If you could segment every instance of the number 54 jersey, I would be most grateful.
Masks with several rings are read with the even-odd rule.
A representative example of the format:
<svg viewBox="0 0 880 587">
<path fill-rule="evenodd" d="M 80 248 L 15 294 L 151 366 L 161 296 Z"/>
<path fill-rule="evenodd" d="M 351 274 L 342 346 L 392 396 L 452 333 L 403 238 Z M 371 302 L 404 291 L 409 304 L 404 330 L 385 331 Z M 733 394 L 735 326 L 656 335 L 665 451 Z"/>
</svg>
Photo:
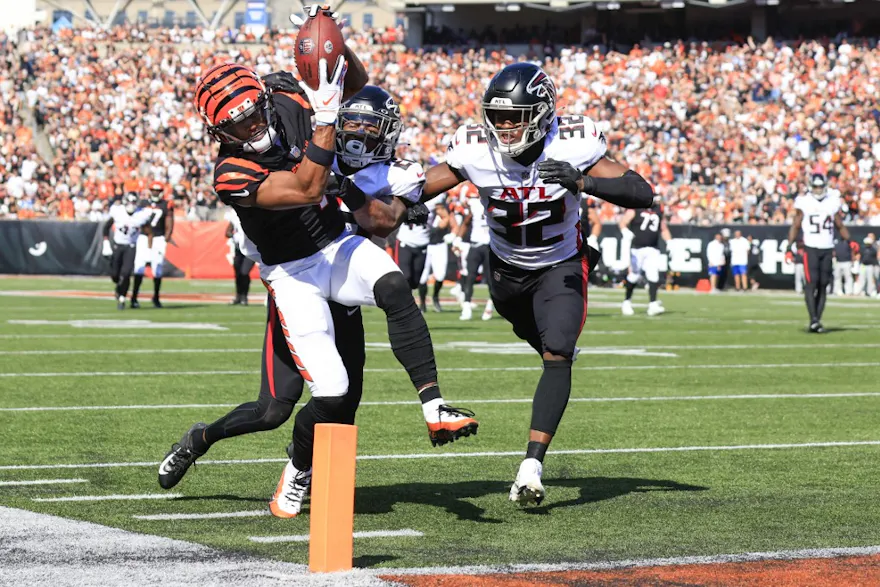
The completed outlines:
<svg viewBox="0 0 880 587">
<path fill-rule="evenodd" d="M 526 166 L 493 150 L 488 144 L 483 126 L 467 125 L 459 127 L 448 148 L 446 163 L 476 186 L 485 209 L 490 232 L 490 249 L 503 261 L 524 269 L 540 269 L 575 256 L 581 250 L 580 209 L 581 194 L 573 194 L 560 185 L 543 183 L 538 176 L 537 164 L 547 159 L 566 161 L 582 172 L 589 169 L 606 154 L 606 139 L 590 118 L 578 116 L 558 117 L 544 140 L 544 150 L 535 162 Z"/>
</svg>

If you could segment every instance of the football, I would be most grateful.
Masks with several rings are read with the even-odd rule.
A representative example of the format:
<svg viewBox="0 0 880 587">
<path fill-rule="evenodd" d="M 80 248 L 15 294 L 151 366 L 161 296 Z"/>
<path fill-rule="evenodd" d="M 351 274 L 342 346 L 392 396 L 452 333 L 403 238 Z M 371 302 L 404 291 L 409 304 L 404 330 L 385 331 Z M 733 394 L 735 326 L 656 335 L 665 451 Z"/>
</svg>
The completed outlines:
<svg viewBox="0 0 880 587">
<path fill-rule="evenodd" d="M 319 85 L 319 60 L 324 57 L 327 61 L 328 75 L 332 70 L 339 56 L 343 54 L 345 47 L 343 37 L 338 25 L 328 12 L 322 11 L 314 17 L 307 18 L 297 34 L 295 49 L 296 66 L 302 80 L 309 88 L 316 90 Z"/>
</svg>

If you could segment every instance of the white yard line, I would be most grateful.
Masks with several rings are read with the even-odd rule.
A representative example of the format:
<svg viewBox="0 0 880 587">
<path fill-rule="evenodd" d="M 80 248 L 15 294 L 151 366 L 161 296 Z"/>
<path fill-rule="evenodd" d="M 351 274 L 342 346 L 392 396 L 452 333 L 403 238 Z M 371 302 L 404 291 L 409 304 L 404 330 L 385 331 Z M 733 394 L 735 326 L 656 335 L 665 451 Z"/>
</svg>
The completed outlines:
<svg viewBox="0 0 880 587">
<path fill-rule="evenodd" d="M 0 481 L 0 487 L 15 486 L 24 486 L 47 485 L 65 484 L 84 483 L 88 483 L 88 479 L 83 479 L 77 478 L 71 479 L 46 479 L 32 480 L 10 481 Z"/>
<path fill-rule="evenodd" d="M 406 537 L 423 537 L 424 533 L 411 529 L 404 529 L 400 530 L 387 530 L 354 532 L 352 537 L 356 539 L 375 538 Z M 259 537 L 261 536 L 250 536 L 249 540 L 256 543 L 274 543 L 297 542 L 309 542 L 310 537 L 307 533 L 303 535 L 271 536 Z"/>
<path fill-rule="evenodd" d="M 240 333 L 229 332 L 220 334 L 216 333 L 193 334 L 191 333 L 182 333 L 178 334 L 168 333 L 158 333 L 144 332 L 136 334 L 91 334 L 87 333 L 79 334 L 0 334 L 0 339 L 26 340 L 31 339 L 112 339 L 120 338 L 125 339 L 135 338 L 137 339 L 160 338 L 190 338 L 221 337 L 225 338 L 232 337 L 263 337 L 265 333 L 265 327 L 258 332 Z"/>
<path fill-rule="evenodd" d="M 584 346 L 585 350 L 595 351 L 599 354 L 603 351 L 613 352 L 617 351 L 664 350 L 689 350 L 693 351 L 712 350 L 786 349 L 880 348 L 880 343 L 820 343 L 818 344 L 738 344 L 716 345 L 654 345 L 624 346 Z M 120 355 L 158 354 L 253 353 L 262 353 L 262 347 L 236 348 L 225 348 L 168 348 L 146 349 L 76 349 L 54 350 L 0 350 L 0 356 L 18 356 L 85 355 L 101 354 Z M 445 342 L 435 343 L 434 348 L 438 351 L 447 351 L 468 352 L 474 349 L 480 350 L 480 345 L 494 345 L 499 344 L 482 341 L 469 341 L 467 342 Z M 391 351 L 390 344 L 382 342 L 371 342 L 367 344 L 367 351 Z M 493 354 L 490 349 L 484 354 Z"/>
<path fill-rule="evenodd" d="M 105 501 L 127 501 L 150 500 L 160 500 L 177 499 L 184 496 L 178 493 L 163 493 L 161 494 L 143 494 L 123 495 L 119 494 L 105 495 L 79 496 L 74 496 L 47 498 L 33 498 L 32 501 L 37 502 L 82 502 Z"/>
<path fill-rule="evenodd" d="M 268 509 L 261 510 L 257 510 L 230 512 L 220 512 L 200 514 L 166 514 L 144 515 L 135 515 L 131 518 L 147 521 L 169 521 L 192 520 L 214 519 L 258 517 L 272 515 Z"/>
<path fill-rule="evenodd" d="M 880 362 L 850 362 L 846 363 L 788 363 L 766 364 L 705 364 L 695 365 L 691 364 L 679 365 L 614 365 L 575 367 L 575 371 L 665 370 L 686 369 L 778 369 L 799 368 L 803 369 L 826 368 L 879 367 Z M 253 370 L 207 371 L 113 371 L 99 372 L 41 372 L 19 373 L 0 373 L 0 377 L 14 378 L 19 377 L 93 377 L 116 376 L 131 377 L 144 376 L 148 377 L 161 376 L 199 376 L 256 375 L 261 371 Z M 539 371 L 543 368 L 539 366 L 513 366 L 509 367 L 464 367 L 443 369 L 443 373 L 458 372 Z M 366 368 L 363 372 L 386 373 L 400 372 L 401 368 Z"/>
<path fill-rule="evenodd" d="M 568 399 L 570 403 L 641 402 L 674 401 L 729 400 L 778 399 L 826 399 L 880 396 L 880 392 L 840 392 L 842 393 L 766 394 L 736 394 L 681 396 L 633 396 L 611 397 L 577 397 Z M 240 404 L 231 403 L 217 404 L 192 404 L 120 405 L 68 406 L 45 406 L 0 408 L 0 412 L 40 412 L 63 411 L 137 410 L 162 409 L 209 409 L 234 407 Z M 452 403 L 464 405 L 475 404 L 503 404 L 532 403 L 532 397 L 526 398 L 452 399 Z M 420 405 L 416 400 L 398 400 L 396 401 L 370 401 L 360 402 L 360 406 L 381 406 Z"/>
<path fill-rule="evenodd" d="M 868 441 L 839 441 L 796 443 L 669 447 L 653 447 L 551 450 L 551 454 L 560 455 L 617 454 L 642 453 L 691 452 L 700 451 L 735 451 L 851 447 L 880 446 L 880 440 Z M 404 454 L 366 455 L 357 456 L 357 460 L 410 460 L 476 457 L 495 457 L 522 456 L 522 451 L 500 451 L 494 452 L 424 453 Z M 80 469 L 99 468 L 119 468 L 152 467 L 160 465 L 158 461 L 150 462 L 125 462 L 70 464 L 0 465 L 0 470 Z M 251 464 L 284 463 L 290 459 L 278 458 L 266 458 L 262 459 L 199 460 L 198 465 L 228 465 Z M 161 496 L 178 494 L 151 494 Z"/>
</svg>

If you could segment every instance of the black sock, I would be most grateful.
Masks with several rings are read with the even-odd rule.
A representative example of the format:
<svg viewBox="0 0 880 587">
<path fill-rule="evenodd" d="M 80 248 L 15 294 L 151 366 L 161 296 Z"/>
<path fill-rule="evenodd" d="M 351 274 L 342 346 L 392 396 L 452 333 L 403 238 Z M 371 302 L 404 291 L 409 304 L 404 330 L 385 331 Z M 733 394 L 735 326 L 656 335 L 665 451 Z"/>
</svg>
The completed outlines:
<svg viewBox="0 0 880 587">
<path fill-rule="evenodd" d="M 567 405 L 571 390 L 571 372 L 572 360 L 552 361 L 545 360 L 543 373 L 538 383 L 534 397 L 531 424 L 530 429 L 554 435 Z"/>
<path fill-rule="evenodd" d="M 435 384 L 427 387 L 419 391 L 419 397 L 422 404 L 428 403 L 428 402 L 442 397 L 438 386 Z"/>
<path fill-rule="evenodd" d="M 419 284 L 418 291 L 420 299 L 420 303 L 423 305 L 425 304 L 428 290 L 427 284 Z"/>
<path fill-rule="evenodd" d="M 154 277 L 153 281 L 154 287 L 154 299 L 159 299 L 159 295 L 161 287 L 162 278 L 160 277 Z"/>
<path fill-rule="evenodd" d="M 627 301 L 631 300 L 636 285 L 628 280 L 626 280 L 625 283 L 626 295 L 625 300 Z"/>
<path fill-rule="evenodd" d="M 143 275 L 135 275 L 134 278 L 133 283 L 132 300 L 136 300 L 138 296 L 139 292 L 143 279 Z"/>
<path fill-rule="evenodd" d="M 209 425 L 204 431 L 204 438 L 193 438 L 193 444 L 197 451 L 206 452 L 211 445 L 223 439 L 261 431 L 272 430 L 284 424 L 289 418 L 295 405 L 261 397 L 260 400 L 241 404 L 219 419 Z"/>
<path fill-rule="evenodd" d="M 650 301 L 654 303 L 657 299 L 657 295 L 659 283 L 655 282 L 649 282 L 649 293 Z"/>
<path fill-rule="evenodd" d="M 821 321 L 822 315 L 823 315 L 827 297 L 827 287 L 825 284 L 821 284 L 817 289 L 817 293 L 816 312 L 817 320 Z"/>
<path fill-rule="evenodd" d="M 534 458 L 541 462 L 544 460 L 546 452 L 548 448 L 548 444 L 543 443 L 535 441 L 529 441 L 528 444 L 526 454 L 526 458 Z"/>
<path fill-rule="evenodd" d="M 388 328 L 388 335 L 394 355 L 407 372 L 416 389 L 420 389 L 427 385 L 438 381 L 436 363 L 430 334 L 424 317 L 416 305 L 409 288 L 402 274 L 398 272 L 392 272 L 379 279 L 374 288 L 376 305 L 385 312 Z"/>
<path fill-rule="evenodd" d="M 807 283 L 804 288 L 805 294 L 805 299 L 810 319 L 811 324 L 819 321 L 817 310 L 817 298 L 814 285 Z"/>
<path fill-rule="evenodd" d="M 438 280 L 434 282 L 433 295 L 433 299 L 435 300 L 439 300 L 439 296 L 441 289 L 443 286 L 443 282 L 442 280 Z"/>
</svg>

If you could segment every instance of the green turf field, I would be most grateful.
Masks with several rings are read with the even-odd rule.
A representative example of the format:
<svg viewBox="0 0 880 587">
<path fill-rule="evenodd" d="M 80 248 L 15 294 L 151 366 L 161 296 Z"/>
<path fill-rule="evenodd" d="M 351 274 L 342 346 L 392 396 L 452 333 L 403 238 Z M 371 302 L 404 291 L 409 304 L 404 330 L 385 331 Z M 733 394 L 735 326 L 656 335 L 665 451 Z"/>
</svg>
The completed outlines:
<svg viewBox="0 0 880 587">
<path fill-rule="evenodd" d="M 417 399 L 404 372 L 387 349 L 383 314 L 373 308 L 364 313 L 369 344 L 364 402 L 359 414 L 359 455 L 357 479 L 355 530 L 416 530 L 425 536 L 355 541 L 356 565 L 391 567 L 586 561 L 880 544 L 880 486 L 877 482 L 880 446 L 880 300 L 830 298 L 824 321 L 828 335 L 805 335 L 806 312 L 798 296 L 765 294 L 665 295 L 666 316 L 619 316 L 620 291 L 590 290 L 590 312 L 574 371 L 572 400 L 544 467 L 548 499 L 538 508 L 522 509 L 506 501 L 524 447 L 540 360 L 517 341 L 504 320 L 459 322 L 457 310 L 429 314 L 445 398 L 478 414 L 480 434 L 437 450 L 430 446 L 418 403 L 385 405 Z M 256 463 L 204 463 L 189 472 L 171 500 L 45 502 L 32 500 L 70 496 L 159 494 L 155 464 L 193 422 L 219 418 L 229 407 L 173 407 L 197 404 L 235 404 L 256 398 L 265 309 L 167 302 L 167 309 L 116 312 L 113 301 L 2 295 L 0 305 L 0 504 L 296 562 L 307 562 L 307 543 L 254 543 L 250 537 L 308 534 L 308 515 L 287 522 L 260 515 L 228 519 L 144 520 L 133 516 L 264 511 L 281 472 L 291 427 L 219 443 L 203 461 L 269 460 Z M 4 279 L 0 290 L 109 290 L 106 281 L 71 279 Z M 168 281 L 167 292 L 229 292 L 231 283 Z M 88 480 L 71 484 L 10 486 L 2 482 L 65 478 Z M 19 408 L 125 406 L 121 409 L 9 410 Z M 114 466 L 58 468 L 55 464 L 110 464 Z M 155 323 L 190 324 L 189 329 L 157 328 Z"/>
</svg>

